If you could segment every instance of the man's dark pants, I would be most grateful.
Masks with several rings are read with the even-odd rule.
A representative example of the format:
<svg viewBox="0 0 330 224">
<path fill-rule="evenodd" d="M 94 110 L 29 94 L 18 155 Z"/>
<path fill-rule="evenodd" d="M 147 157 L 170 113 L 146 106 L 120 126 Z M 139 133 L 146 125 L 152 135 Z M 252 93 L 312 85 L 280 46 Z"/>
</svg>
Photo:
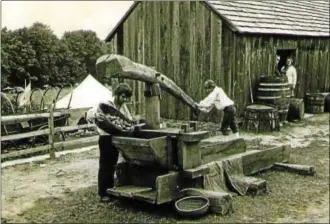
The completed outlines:
<svg viewBox="0 0 330 224">
<path fill-rule="evenodd" d="M 114 185 L 114 177 L 115 167 L 117 163 L 118 159 L 118 152 L 116 148 L 112 143 L 112 138 L 109 134 L 104 136 L 99 136 L 99 141 L 98 141 L 100 153 L 99 161 L 98 182 L 98 193 L 100 197 L 107 196 L 106 190 L 113 187 Z"/>
<path fill-rule="evenodd" d="M 235 106 L 231 105 L 224 108 L 224 116 L 222 121 L 221 128 L 222 133 L 226 133 L 229 127 L 232 131 L 234 133 L 238 132 L 238 126 L 236 120 L 236 110 Z"/>
</svg>

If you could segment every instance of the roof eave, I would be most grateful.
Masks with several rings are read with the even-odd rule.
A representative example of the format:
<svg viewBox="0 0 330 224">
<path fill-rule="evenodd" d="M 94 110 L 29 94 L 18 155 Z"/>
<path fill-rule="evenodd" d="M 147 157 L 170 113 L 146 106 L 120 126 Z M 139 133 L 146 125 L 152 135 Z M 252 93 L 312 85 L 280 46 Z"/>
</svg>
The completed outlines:
<svg viewBox="0 0 330 224">
<path fill-rule="evenodd" d="M 115 35 L 116 31 L 120 25 L 121 26 L 123 24 L 132 12 L 140 2 L 141 1 L 134 1 L 134 2 L 128 10 L 116 25 L 112 30 L 107 36 L 105 39 L 105 42 L 110 42 L 114 35 Z"/>
<path fill-rule="evenodd" d="M 236 26 L 225 16 L 218 11 L 220 10 L 218 10 L 211 4 L 207 1 L 204 1 L 205 4 L 222 19 L 226 22 L 229 28 L 234 32 L 242 33 L 240 29 Z"/>
<path fill-rule="evenodd" d="M 322 38 L 329 38 L 330 36 L 330 34 L 298 34 L 291 33 L 293 34 L 287 33 L 283 33 L 265 32 L 255 32 L 243 31 L 238 34 L 245 35 L 270 35 L 275 36 L 273 35 L 282 36 L 288 36 L 301 37 L 305 37 Z"/>
</svg>

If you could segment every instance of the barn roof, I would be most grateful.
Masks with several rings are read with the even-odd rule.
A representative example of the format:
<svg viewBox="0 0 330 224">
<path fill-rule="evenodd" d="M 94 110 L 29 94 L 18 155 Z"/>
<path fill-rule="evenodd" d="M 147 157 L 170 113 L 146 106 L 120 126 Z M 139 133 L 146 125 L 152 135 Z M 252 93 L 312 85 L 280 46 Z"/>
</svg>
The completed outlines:
<svg viewBox="0 0 330 224">
<path fill-rule="evenodd" d="M 313 0 L 298 0 L 284 1 L 266 0 L 262 1 L 240 0 L 219 0 L 217 1 L 207 1 L 207 4 L 219 14 L 221 18 L 228 22 L 232 29 L 241 33 L 275 34 L 278 34 L 304 36 L 329 36 L 329 0 L 321 0 L 317 1 Z"/>
<path fill-rule="evenodd" d="M 330 36 L 329 15 L 329 0 L 285 0 L 287 1 L 269 0 L 256 1 L 248 0 L 220 0 L 216 1 L 205 1 L 205 3 L 221 17 L 231 28 L 231 29 L 240 33 L 263 34 L 275 34 L 301 36 Z M 109 34 L 104 41 L 110 41 L 119 26 L 126 20 L 140 1 L 136 1 L 129 9 L 119 22 Z"/>
</svg>

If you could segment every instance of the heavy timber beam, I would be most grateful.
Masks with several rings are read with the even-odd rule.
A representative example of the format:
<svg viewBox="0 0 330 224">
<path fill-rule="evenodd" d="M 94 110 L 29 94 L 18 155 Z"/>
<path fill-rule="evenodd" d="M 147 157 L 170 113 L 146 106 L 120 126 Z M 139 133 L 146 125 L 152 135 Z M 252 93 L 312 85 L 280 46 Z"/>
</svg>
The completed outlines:
<svg viewBox="0 0 330 224">
<path fill-rule="evenodd" d="M 175 82 L 159 72 L 150 67 L 140 64 L 136 63 L 132 61 L 128 58 L 120 55 L 108 54 L 109 55 L 104 55 L 97 59 L 96 66 L 97 74 L 102 77 L 109 76 L 118 75 L 122 78 L 136 80 L 151 84 L 159 84 L 161 89 L 167 92 L 180 101 L 188 106 L 197 114 L 199 110 L 198 107 L 194 100 L 181 89 Z"/>
<path fill-rule="evenodd" d="M 289 160 L 290 150 L 290 145 L 282 145 L 284 146 L 275 147 L 263 150 L 253 150 L 245 152 L 230 156 L 224 157 L 220 159 L 215 161 L 219 162 L 228 160 L 232 160 L 236 159 L 240 157 L 242 158 L 242 162 L 244 175 L 250 175 L 273 167 L 275 163 L 287 162 Z M 203 165 L 191 169 L 187 169 L 183 171 L 184 176 L 190 178 L 196 178 L 208 174 L 210 171 L 207 166 L 207 163 L 203 163 Z"/>
<path fill-rule="evenodd" d="M 213 138 L 209 138 L 201 141 L 202 164 L 204 164 L 224 158 L 224 157 L 236 154 L 245 152 L 246 150 L 246 144 L 244 139 L 242 138 L 235 139 L 228 141 L 220 141 Z"/>
</svg>

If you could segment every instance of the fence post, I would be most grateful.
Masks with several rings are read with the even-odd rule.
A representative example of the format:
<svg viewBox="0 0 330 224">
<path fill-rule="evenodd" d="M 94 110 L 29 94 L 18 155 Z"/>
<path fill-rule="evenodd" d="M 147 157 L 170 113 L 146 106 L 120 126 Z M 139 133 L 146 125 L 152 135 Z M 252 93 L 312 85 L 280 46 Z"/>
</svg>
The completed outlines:
<svg viewBox="0 0 330 224">
<path fill-rule="evenodd" d="M 50 114 L 48 120 L 48 124 L 50 132 L 49 135 L 49 143 L 50 147 L 49 150 L 50 157 L 51 159 L 55 159 L 55 155 L 54 142 L 54 134 L 55 136 L 54 129 L 54 104 L 50 104 L 49 112 Z"/>
</svg>

